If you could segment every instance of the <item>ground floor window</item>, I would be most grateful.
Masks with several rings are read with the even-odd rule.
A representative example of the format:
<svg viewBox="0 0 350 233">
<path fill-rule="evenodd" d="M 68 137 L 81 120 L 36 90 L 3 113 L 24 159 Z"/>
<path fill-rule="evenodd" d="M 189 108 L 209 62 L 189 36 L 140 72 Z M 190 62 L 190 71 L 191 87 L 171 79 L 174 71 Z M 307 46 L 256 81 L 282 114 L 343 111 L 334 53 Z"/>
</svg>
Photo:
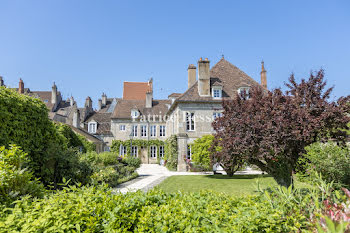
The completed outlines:
<svg viewBox="0 0 350 233">
<path fill-rule="evenodd" d="M 164 146 L 159 146 L 159 154 L 160 158 L 164 158 Z"/>
<path fill-rule="evenodd" d="M 152 158 L 156 158 L 157 156 L 157 147 L 155 146 L 150 146 L 150 157 Z"/>
<path fill-rule="evenodd" d="M 131 149 L 131 155 L 135 157 L 139 156 L 138 155 L 138 147 L 136 146 L 132 146 Z"/>
<path fill-rule="evenodd" d="M 192 157 L 192 147 L 193 146 L 189 145 L 187 147 L 187 159 L 190 159 L 191 161 Z"/>
<path fill-rule="evenodd" d="M 109 146 L 105 146 L 104 149 L 105 152 L 109 152 L 110 151 L 110 147 Z"/>
<path fill-rule="evenodd" d="M 126 155 L 127 154 L 126 150 L 126 146 L 120 145 L 119 155 L 122 156 Z"/>
</svg>

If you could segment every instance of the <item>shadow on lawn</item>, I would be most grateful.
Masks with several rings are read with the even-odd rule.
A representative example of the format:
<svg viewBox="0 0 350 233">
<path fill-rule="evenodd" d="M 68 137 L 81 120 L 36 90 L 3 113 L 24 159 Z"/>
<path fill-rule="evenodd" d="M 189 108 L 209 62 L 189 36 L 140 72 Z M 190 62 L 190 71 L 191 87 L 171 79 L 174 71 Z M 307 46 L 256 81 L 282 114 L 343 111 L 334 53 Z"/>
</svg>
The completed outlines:
<svg viewBox="0 0 350 233">
<path fill-rule="evenodd" d="M 206 175 L 206 177 L 213 179 L 253 179 L 260 178 L 273 177 L 270 175 L 259 175 L 261 174 L 255 175 L 233 175 L 232 177 L 225 175 L 219 174 L 215 174 L 217 175 Z"/>
</svg>

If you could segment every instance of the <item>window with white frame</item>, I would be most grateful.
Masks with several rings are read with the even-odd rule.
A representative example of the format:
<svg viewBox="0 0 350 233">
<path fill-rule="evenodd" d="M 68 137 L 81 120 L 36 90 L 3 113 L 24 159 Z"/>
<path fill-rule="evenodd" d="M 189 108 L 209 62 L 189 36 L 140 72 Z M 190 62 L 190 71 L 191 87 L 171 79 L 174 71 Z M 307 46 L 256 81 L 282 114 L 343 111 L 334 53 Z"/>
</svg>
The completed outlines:
<svg viewBox="0 0 350 233">
<path fill-rule="evenodd" d="M 147 125 L 141 125 L 141 136 L 143 137 L 147 137 Z"/>
<path fill-rule="evenodd" d="M 194 119 L 194 113 L 187 112 L 186 115 L 186 127 L 187 131 L 193 131 L 195 130 Z"/>
<path fill-rule="evenodd" d="M 214 120 L 219 117 L 222 117 L 222 113 L 220 112 L 214 112 L 213 115 L 213 120 Z"/>
<path fill-rule="evenodd" d="M 159 125 L 160 131 L 159 137 L 160 135 L 160 137 L 164 137 L 165 135 L 166 126 L 165 125 L 161 125 L 160 127 Z"/>
<path fill-rule="evenodd" d="M 159 146 L 159 154 L 160 158 L 164 158 L 164 146 Z"/>
<path fill-rule="evenodd" d="M 215 98 L 221 98 L 222 96 L 222 88 L 220 87 L 213 87 L 212 90 L 212 97 Z"/>
<path fill-rule="evenodd" d="M 97 123 L 95 122 L 90 122 L 88 125 L 88 132 L 94 134 L 96 133 L 97 127 Z"/>
<path fill-rule="evenodd" d="M 139 156 L 138 155 L 138 147 L 136 146 L 132 146 L 131 149 L 131 155 L 135 157 Z"/>
<path fill-rule="evenodd" d="M 156 137 L 156 130 L 157 126 L 155 125 L 151 125 L 150 128 L 150 136 L 152 137 Z"/>
<path fill-rule="evenodd" d="M 120 145 L 119 151 L 119 155 L 122 156 L 126 155 L 127 153 L 126 148 L 127 150 L 126 146 Z"/>
<path fill-rule="evenodd" d="M 137 137 L 137 125 L 133 125 L 132 128 L 132 136 Z"/>
<path fill-rule="evenodd" d="M 157 158 L 157 146 L 152 145 L 151 147 L 150 145 L 150 157 L 153 158 Z"/>
<path fill-rule="evenodd" d="M 104 146 L 104 150 L 105 152 L 109 152 L 110 151 L 110 147 L 108 146 Z"/>
<path fill-rule="evenodd" d="M 120 125 L 120 131 L 125 131 L 126 130 L 126 126 L 124 125 Z"/>
<path fill-rule="evenodd" d="M 189 145 L 187 147 L 187 159 L 190 159 L 191 161 L 192 155 L 192 147 L 193 146 Z"/>
<path fill-rule="evenodd" d="M 134 109 L 134 110 L 131 111 L 131 117 L 133 118 L 137 118 L 139 115 L 139 111 Z"/>
<path fill-rule="evenodd" d="M 239 95 L 244 99 L 246 99 L 246 100 L 250 98 L 250 96 L 249 92 L 250 88 L 248 87 L 240 87 L 238 90 Z"/>
</svg>

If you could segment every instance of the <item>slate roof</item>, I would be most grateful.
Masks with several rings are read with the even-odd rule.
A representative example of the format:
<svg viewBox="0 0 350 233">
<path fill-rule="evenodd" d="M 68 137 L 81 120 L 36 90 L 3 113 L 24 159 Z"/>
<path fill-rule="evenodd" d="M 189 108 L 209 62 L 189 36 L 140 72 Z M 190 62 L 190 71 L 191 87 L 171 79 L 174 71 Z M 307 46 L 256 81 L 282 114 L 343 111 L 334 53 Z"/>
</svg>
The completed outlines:
<svg viewBox="0 0 350 233">
<path fill-rule="evenodd" d="M 124 82 L 123 89 L 123 99 L 126 100 L 145 100 L 146 98 L 146 93 L 152 89 L 148 82 Z"/>
<path fill-rule="evenodd" d="M 96 134 L 101 135 L 111 135 L 111 131 L 110 133 L 111 127 L 111 119 L 112 113 L 100 112 L 95 112 L 86 119 L 86 122 L 94 121 L 97 122 L 97 129 Z"/>
<path fill-rule="evenodd" d="M 211 68 L 210 73 L 210 86 L 217 85 L 222 85 L 222 95 L 223 99 L 231 99 L 236 97 L 237 91 L 240 87 L 250 87 L 260 85 L 260 84 L 238 68 L 223 58 Z M 198 91 L 198 79 L 193 86 L 188 89 L 185 93 L 178 97 L 176 101 L 196 101 L 203 102 L 201 101 L 208 102 L 206 101 L 215 102 L 221 102 L 221 100 L 216 100 L 211 97 L 203 97 L 199 96 Z"/>
<path fill-rule="evenodd" d="M 152 108 L 145 108 L 145 100 L 126 100 L 122 99 L 124 100 L 119 100 L 112 116 L 112 118 L 131 119 L 131 110 L 136 109 L 140 112 L 141 115 L 146 115 L 144 116 L 153 115 L 165 115 L 167 112 L 172 101 L 168 100 L 153 100 L 152 104 Z"/>
<path fill-rule="evenodd" d="M 182 95 L 182 93 L 173 93 L 168 96 L 168 98 L 169 98 L 173 97 L 171 98 L 176 98 Z"/>
</svg>

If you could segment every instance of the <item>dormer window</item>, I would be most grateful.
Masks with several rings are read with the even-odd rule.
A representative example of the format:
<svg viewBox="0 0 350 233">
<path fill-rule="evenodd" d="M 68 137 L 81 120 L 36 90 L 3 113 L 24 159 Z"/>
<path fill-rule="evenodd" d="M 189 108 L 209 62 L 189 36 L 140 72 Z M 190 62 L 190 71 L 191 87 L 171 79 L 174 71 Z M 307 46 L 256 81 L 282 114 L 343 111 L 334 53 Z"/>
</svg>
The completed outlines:
<svg viewBox="0 0 350 233">
<path fill-rule="evenodd" d="M 135 109 L 131 110 L 131 116 L 132 118 L 136 118 L 139 117 L 139 111 Z"/>
<path fill-rule="evenodd" d="M 241 87 L 238 89 L 238 93 L 243 99 L 247 99 L 246 100 L 250 98 L 250 96 L 249 92 L 250 88 L 248 87 Z"/>
<path fill-rule="evenodd" d="M 222 97 L 222 87 L 223 87 L 221 83 L 219 81 L 215 81 L 212 85 L 212 97 L 215 99 L 221 99 Z"/>
<path fill-rule="evenodd" d="M 222 98 L 222 88 L 220 87 L 213 87 L 212 90 L 212 97 L 214 98 L 218 98 L 216 99 Z"/>
<path fill-rule="evenodd" d="M 88 132 L 92 134 L 95 134 L 97 129 L 97 122 L 89 122 L 88 125 Z"/>
</svg>

